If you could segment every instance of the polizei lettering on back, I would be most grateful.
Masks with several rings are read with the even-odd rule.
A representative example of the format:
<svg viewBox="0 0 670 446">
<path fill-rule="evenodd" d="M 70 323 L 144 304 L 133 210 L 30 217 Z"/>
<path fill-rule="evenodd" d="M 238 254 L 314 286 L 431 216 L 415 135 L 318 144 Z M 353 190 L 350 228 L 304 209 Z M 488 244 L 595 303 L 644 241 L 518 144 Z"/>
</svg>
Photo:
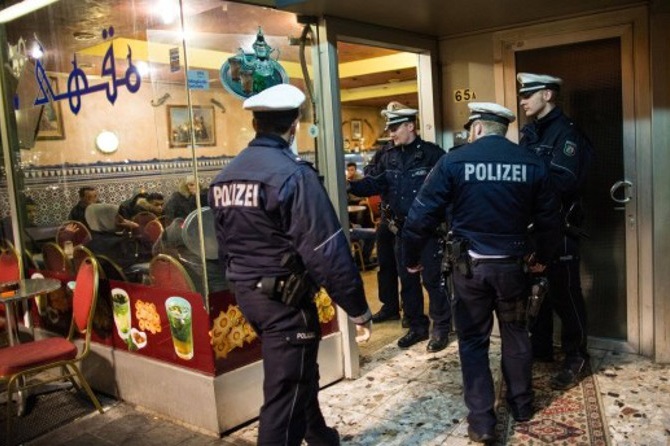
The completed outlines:
<svg viewBox="0 0 670 446">
<path fill-rule="evenodd" d="M 256 183 L 228 183 L 215 186 L 213 188 L 214 207 L 258 207 L 258 199 L 259 185 Z"/>
<path fill-rule="evenodd" d="M 465 163 L 464 170 L 465 181 L 489 181 L 512 182 L 527 182 L 527 165 L 523 164 L 491 163 Z"/>
</svg>

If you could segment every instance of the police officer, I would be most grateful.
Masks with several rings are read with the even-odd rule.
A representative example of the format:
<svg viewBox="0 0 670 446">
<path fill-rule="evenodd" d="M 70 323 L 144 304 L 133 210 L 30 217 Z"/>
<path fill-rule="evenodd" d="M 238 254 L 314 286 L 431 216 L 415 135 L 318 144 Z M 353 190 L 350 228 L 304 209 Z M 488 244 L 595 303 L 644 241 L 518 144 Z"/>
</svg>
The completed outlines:
<svg viewBox="0 0 670 446">
<path fill-rule="evenodd" d="M 533 120 L 521 130 L 520 145 L 533 151 L 544 160 L 550 169 L 552 184 L 561 204 L 561 215 L 564 224 L 562 244 L 559 251 L 548 267 L 549 291 L 535 325 L 531 329 L 534 358 L 541 361 L 553 361 L 553 309 L 561 319 L 561 346 L 566 355 L 560 371 L 551 379 L 551 386 L 556 389 L 567 389 L 577 384 L 579 374 L 588 358 L 587 347 L 587 321 L 586 308 L 581 286 L 579 260 L 580 256 L 579 239 L 583 234 L 580 228 L 583 218 L 581 196 L 592 154 L 592 145 L 555 103 L 562 83 L 561 79 L 553 76 L 527 73 L 518 73 L 520 104 L 527 116 Z"/>
<path fill-rule="evenodd" d="M 388 227 L 388 220 L 383 217 L 375 230 L 378 267 L 377 276 L 378 294 L 382 307 L 377 313 L 373 314 L 373 323 L 396 320 L 400 320 L 400 299 L 398 283 L 398 275 L 395 254 L 395 236 Z M 381 155 L 393 146 L 387 145 L 376 151 L 372 159 L 364 168 L 364 174 L 374 176 L 378 174 L 378 169 L 383 168 L 379 163 Z M 402 328 L 409 328 L 409 321 L 403 316 Z M 381 201 L 380 205 L 382 209 L 387 208 L 387 203 Z"/>
<path fill-rule="evenodd" d="M 429 338 L 429 330 L 430 320 L 424 314 L 423 292 L 419 275 L 409 275 L 402 262 L 401 243 L 402 230 L 409 208 L 424 180 L 432 168 L 445 153 L 439 146 L 421 139 L 416 132 L 416 118 L 418 111 L 393 100 L 381 114 L 386 118 L 386 126 L 392 139 L 391 145 L 383 149 L 373 175 L 367 174 L 362 180 L 349 183 L 350 191 L 358 196 L 368 196 L 380 194 L 383 202 L 388 204 L 388 208 L 383 212 L 383 218 L 388 226 L 396 235 L 395 254 L 401 286 L 400 291 L 404 314 L 409 323 L 409 331 L 397 341 L 400 348 L 408 348 L 417 343 Z M 437 352 L 448 346 L 448 335 L 451 323 L 451 312 L 448 295 L 441 281 L 439 249 L 437 234 L 426 244 L 423 261 L 425 268 L 421 276 L 429 295 L 429 314 L 433 321 L 433 329 L 427 347 L 428 352 Z"/>
<path fill-rule="evenodd" d="M 329 199 L 313 167 L 290 151 L 299 119 L 299 108 L 306 97 L 295 86 L 281 83 L 245 100 L 243 107 L 252 111 L 256 138 L 219 173 L 210 186 L 209 202 L 213 209 L 220 256 L 225 261 L 228 277 L 233 285 L 237 301 L 244 315 L 261 338 L 264 373 L 264 403 L 260 411 L 258 445 L 300 445 L 303 439 L 310 445 L 339 445 L 339 433 L 326 425 L 317 400 L 319 380 L 317 358 L 320 336 L 320 328 L 316 306 L 312 299 L 318 287 L 323 286 L 336 303 L 342 307 L 368 336 L 371 328 L 371 313 L 366 302 L 361 278 L 350 253 L 348 242 Z"/>
<path fill-rule="evenodd" d="M 415 273 L 421 270 L 421 248 L 436 226 L 444 221 L 445 211 L 449 208 L 454 256 L 453 281 L 455 300 L 455 317 L 464 386 L 464 399 L 468 408 L 469 438 L 476 442 L 493 442 L 496 420 L 494 409 L 494 387 L 489 365 L 489 346 L 494 310 L 498 318 L 502 340 L 502 371 L 507 386 L 506 401 L 515 420 L 526 421 L 532 417 L 532 353 L 530 341 L 524 322 L 527 293 L 526 277 L 522 260 L 529 252 L 527 227 L 533 221 L 538 235 L 535 270 L 540 271 L 549 260 L 558 239 L 559 222 L 557 202 L 550 186 L 548 171 L 544 163 L 528 151 L 519 150 L 518 146 L 505 138 L 508 124 L 516 119 L 511 111 L 495 103 L 469 103 L 470 115 L 466 127 L 470 133 L 469 144 L 444 156 L 430 174 L 411 207 L 403 230 L 404 262 L 410 272 Z"/>
</svg>

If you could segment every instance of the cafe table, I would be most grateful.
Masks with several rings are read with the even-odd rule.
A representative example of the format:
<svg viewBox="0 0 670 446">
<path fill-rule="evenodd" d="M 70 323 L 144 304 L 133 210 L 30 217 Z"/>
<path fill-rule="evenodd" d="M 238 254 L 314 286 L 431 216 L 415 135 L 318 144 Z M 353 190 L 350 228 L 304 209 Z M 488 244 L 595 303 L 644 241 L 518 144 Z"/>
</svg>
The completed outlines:
<svg viewBox="0 0 670 446">
<path fill-rule="evenodd" d="M 61 287 L 61 281 L 49 278 L 30 278 L 20 280 L 15 283 L 5 282 L 0 283 L 0 290 L 7 290 L 0 292 L 0 303 L 5 304 L 7 320 L 9 344 L 14 345 L 19 342 L 18 331 L 18 324 L 15 318 L 15 304 L 42 294 L 46 294 L 55 291 Z"/>
</svg>

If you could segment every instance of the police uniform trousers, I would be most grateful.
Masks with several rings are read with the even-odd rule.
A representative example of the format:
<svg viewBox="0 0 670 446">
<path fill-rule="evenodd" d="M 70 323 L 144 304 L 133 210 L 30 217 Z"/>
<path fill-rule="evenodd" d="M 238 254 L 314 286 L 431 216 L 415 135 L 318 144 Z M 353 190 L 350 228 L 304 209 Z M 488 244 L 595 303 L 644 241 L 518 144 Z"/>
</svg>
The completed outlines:
<svg viewBox="0 0 670 446">
<path fill-rule="evenodd" d="M 565 367 L 570 368 L 576 373 L 581 369 L 584 361 L 588 357 L 587 346 L 587 318 L 585 301 L 582 292 L 581 286 L 578 241 L 570 237 L 565 236 L 560 258 L 549 264 L 546 273 L 549 283 L 549 290 L 538 315 L 537 321 L 531 329 L 534 357 L 542 359 L 548 359 L 553 357 L 553 310 L 559 316 L 561 323 L 561 347 L 565 355 Z"/>
<path fill-rule="evenodd" d="M 429 315 L 433 322 L 432 334 L 436 336 L 447 336 L 451 329 L 451 308 L 448 293 L 441 279 L 441 258 L 437 236 L 429 238 L 421 253 L 421 264 L 423 268 L 421 275 L 409 273 L 404 262 L 401 237 L 396 237 L 395 251 L 401 287 L 400 291 L 404 314 L 409 321 L 410 330 L 422 333 L 429 333 L 430 321 L 424 313 L 424 302 L 422 282 L 428 292 L 429 300 Z"/>
<path fill-rule="evenodd" d="M 317 359 L 320 337 L 320 328 L 316 306 L 311 300 L 298 309 L 270 299 L 256 287 L 257 281 L 235 281 L 234 286 L 236 298 L 243 314 L 256 331 L 261 340 L 264 375 L 263 391 L 264 395 L 264 403 L 261 408 L 259 422 L 258 445 L 272 445 L 299 446 L 304 438 L 309 445 L 339 445 L 333 439 L 329 439 L 329 432 L 318 403 L 319 378 Z"/>
<path fill-rule="evenodd" d="M 398 279 L 398 274 L 394 248 L 396 240 L 396 236 L 389 229 L 386 223 L 382 222 L 376 230 L 377 256 L 379 269 L 377 273 L 378 293 L 383 310 L 389 314 L 398 314 L 400 310 Z"/>
<path fill-rule="evenodd" d="M 459 341 L 459 350 L 464 387 L 464 400 L 469 411 L 468 422 L 477 433 L 493 433 L 496 422 L 494 407 L 495 398 L 494 384 L 489 365 L 489 346 L 495 311 L 498 317 L 502 346 L 502 372 L 507 387 L 506 400 L 511 409 L 521 412 L 532 409 L 532 348 L 522 314 L 517 313 L 519 308 L 524 308 L 527 297 L 526 276 L 519 261 L 472 263 L 472 277 L 468 278 L 455 269 L 453 273 L 453 283 L 455 294 L 455 323 Z"/>
</svg>

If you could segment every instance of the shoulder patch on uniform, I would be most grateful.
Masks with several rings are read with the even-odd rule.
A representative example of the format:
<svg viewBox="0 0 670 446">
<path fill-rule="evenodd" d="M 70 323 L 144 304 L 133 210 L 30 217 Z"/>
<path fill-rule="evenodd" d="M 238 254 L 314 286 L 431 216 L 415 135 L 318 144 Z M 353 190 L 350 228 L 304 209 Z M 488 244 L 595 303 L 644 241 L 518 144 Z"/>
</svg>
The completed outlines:
<svg viewBox="0 0 670 446">
<path fill-rule="evenodd" d="M 577 150 L 577 144 L 571 141 L 566 141 L 565 146 L 564 144 L 563 152 L 566 156 L 570 156 L 571 157 L 575 155 Z"/>
</svg>

